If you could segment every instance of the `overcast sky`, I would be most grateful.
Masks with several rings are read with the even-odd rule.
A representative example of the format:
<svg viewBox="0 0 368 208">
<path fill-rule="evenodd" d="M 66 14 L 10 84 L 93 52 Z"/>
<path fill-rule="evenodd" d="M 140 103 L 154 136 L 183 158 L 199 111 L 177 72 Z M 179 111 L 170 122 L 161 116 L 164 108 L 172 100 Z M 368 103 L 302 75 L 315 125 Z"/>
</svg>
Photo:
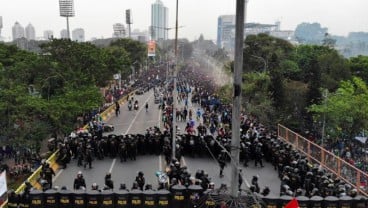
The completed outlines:
<svg viewBox="0 0 368 208">
<path fill-rule="evenodd" d="M 281 23 L 281 29 L 286 30 L 294 30 L 297 25 L 302 22 L 320 22 L 324 27 L 328 27 L 331 34 L 340 35 L 346 35 L 352 31 L 363 31 L 368 32 L 368 0 L 249 0 L 248 7 L 247 22 L 272 23 L 280 19 Z M 132 29 L 137 29 L 146 30 L 150 24 L 151 4 L 156 0 L 74 0 L 75 16 L 70 19 L 71 30 L 75 28 L 83 28 L 86 33 L 86 39 L 88 40 L 93 37 L 101 38 L 102 37 L 109 38 L 112 34 L 112 24 L 119 22 L 125 23 L 125 9 L 132 9 L 133 21 Z M 59 0 L 0 0 L 0 14 L 3 18 L 3 23 L 2 36 L 11 37 L 11 28 L 17 20 L 24 27 L 30 22 L 35 28 L 37 37 L 42 36 L 44 30 L 53 30 L 56 37 L 60 37 L 60 30 L 66 27 L 66 19 L 59 16 Z M 179 37 L 186 37 L 192 40 L 196 38 L 202 33 L 206 39 L 216 39 L 217 19 L 219 15 L 230 14 L 235 14 L 235 4 L 236 0 L 179 0 L 179 26 L 184 26 L 179 31 Z M 169 27 L 175 27 L 175 6 L 176 0 L 161 0 L 169 9 Z M 174 37 L 173 29 L 169 34 L 170 38 Z"/>
</svg>

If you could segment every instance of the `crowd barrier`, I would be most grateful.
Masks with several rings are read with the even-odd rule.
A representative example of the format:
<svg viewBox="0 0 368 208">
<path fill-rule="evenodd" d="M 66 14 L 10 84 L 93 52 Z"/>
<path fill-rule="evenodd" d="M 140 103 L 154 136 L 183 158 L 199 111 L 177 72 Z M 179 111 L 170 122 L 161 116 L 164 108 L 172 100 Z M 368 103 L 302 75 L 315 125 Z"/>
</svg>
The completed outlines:
<svg viewBox="0 0 368 208">
<path fill-rule="evenodd" d="M 368 196 L 368 189 L 367 185 L 368 179 L 368 174 L 361 170 L 355 167 L 341 158 L 330 152 L 320 146 L 287 128 L 279 124 L 278 127 L 278 138 L 283 140 L 290 144 L 297 149 L 307 156 L 309 161 L 317 163 L 329 171 L 345 181 L 355 188 L 363 195 Z"/>
<path fill-rule="evenodd" d="M 150 207 L 161 208 L 186 208 L 190 207 L 207 208 L 212 208 L 219 207 L 223 202 L 230 204 L 229 195 L 223 194 L 219 194 L 217 190 L 208 190 L 204 192 L 201 186 L 193 185 L 187 187 L 180 185 L 175 185 L 169 190 L 160 190 L 156 191 L 150 190 L 145 191 L 137 190 L 128 191 L 124 190 L 112 191 L 78 191 L 62 190 L 58 191 L 52 190 L 48 190 L 44 192 L 37 190 L 30 192 L 29 197 L 22 196 L 14 197 L 9 197 L 8 208 L 14 208 L 18 206 L 22 207 L 39 208 L 146 208 Z M 346 196 L 339 198 L 330 196 L 325 198 L 317 196 L 310 198 L 300 196 L 296 198 L 299 204 L 299 208 L 367 208 L 367 198 L 363 196 L 358 196 L 353 198 Z M 283 208 L 286 204 L 292 200 L 292 196 L 283 196 L 279 197 L 269 196 L 265 197 L 253 196 L 247 192 L 241 192 L 240 196 L 238 201 L 245 207 L 260 208 L 260 207 L 269 208 Z M 253 199 L 258 199 L 258 203 Z"/>
<path fill-rule="evenodd" d="M 348 196 L 344 196 L 339 198 L 331 196 L 324 198 L 318 196 L 314 196 L 310 198 L 304 196 L 300 196 L 296 197 L 300 208 L 367 208 L 367 198 L 361 195 L 353 198 Z M 286 204 L 290 202 L 294 198 L 284 195 L 286 196 L 276 197 L 268 196 L 262 198 L 262 204 L 267 208 L 284 208 Z"/>
</svg>

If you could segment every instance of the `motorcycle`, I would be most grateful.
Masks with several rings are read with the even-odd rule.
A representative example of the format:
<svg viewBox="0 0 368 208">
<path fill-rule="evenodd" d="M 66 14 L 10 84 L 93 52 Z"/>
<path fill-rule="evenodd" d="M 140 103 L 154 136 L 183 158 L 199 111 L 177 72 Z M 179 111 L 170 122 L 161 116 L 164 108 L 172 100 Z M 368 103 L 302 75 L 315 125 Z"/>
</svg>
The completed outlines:
<svg viewBox="0 0 368 208">
<path fill-rule="evenodd" d="M 155 174 L 158 180 L 158 183 L 159 189 L 168 189 L 169 187 L 169 178 L 166 173 L 161 171 L 157 171 Z"/>
<path fill-rule="evenodd" d="M 138 110 L 138 103 L 137 100 L 134 104 L 134 110 Z"/>
<path fill-rule="evenodd" d="M 129 102 L 128 107 L 129 111 L 133 110 L 132 109 L 132 104 L 130 103 Z"/>
</svg>

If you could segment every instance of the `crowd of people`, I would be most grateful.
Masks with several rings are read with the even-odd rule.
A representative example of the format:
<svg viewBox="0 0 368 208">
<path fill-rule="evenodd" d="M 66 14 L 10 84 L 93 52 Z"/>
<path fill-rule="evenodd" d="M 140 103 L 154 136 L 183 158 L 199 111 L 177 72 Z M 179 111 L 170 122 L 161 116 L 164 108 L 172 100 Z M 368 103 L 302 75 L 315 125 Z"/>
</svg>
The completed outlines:
<svg viewBox="0 0 368 208">
<path fill-rule="evenodd" d="M 105 136 L 84 132 L 58 140 L 59 155 L 57 162 L 66 168 L 68 163 L 74 159 L 77 160 L 77 165 L 84 168 L 92 168 L 92 162 L 94 158 L 101 160 L 107 157 L 112 158 L 119 158 L 121 163 L 130 160 L 136 160 L 137 155 L 149 154 L 154 155 L 164 154 L 168 172 L 156 174 L 160 180 L 156 189 L 169 189 L 177 184 L 188 186 L 195 184 L 200 186 L 205 190 L 211 190 L 217 187 L 223 188 L 226 184 L 214 184 L 205 170 L 197 170 L 195 174 L 190 173 L 187 167 L 181 164 L 180 160 L 183 155 L 189 155 L 193 157 L 210 157 L 219 164 L 219 176 L 222 177 L 224 168 L 227 164 L 232 162 L 228 154 L 231 150 L 231 120 L 232 116 L 231 106 L 222 104 L 215 94 L 215 86 L 208 75 L 193 67 L 189 67 L 179 73 L 178 90 L 178 99 L 181 104 L 172 110 L 173 97 L 173 83 L 153 83 L 146 81 L 159 89 L 163 99 L 158 105 L 163 111 L 163 128 L 157 127 L 151 127 L 141 134 L 116 135 L 112 134 Z M 299 196 L 334 196 L 339 197 L 348 195 L 353 197 L 359 194 L 355 188 L 310 161 L 290 145 L 278 139 L 276 134 L 258 122 L 257 118 L 253 117 L 242 111 L 241 116 L 240 161 L 243 166 L 265 167 L 264 161 L 271 163 L 281 179 L 280 195 Z M 172 122 L 174 109 L 176 113 L 176 121 L 188 123 L 184 133 L 177 126 L 176 154 L 174 158 L 171 154 L 172 150 L 171 137 L 173 130 Z M 149 190 L 154 188 L 154 184 L 146 184 L 143 172 L 140 171 L 132 183 L 131 189 Z M 272 193 L 269 187 L 259 187 L 259 181 L 263 179 L 254 175 L 249 188 L 253 192 L 266 196 Z M 105 184 L 101 187 L 94 183 L 90 184 L 92 190 L 97 190 L 101 191 L 115 188 L 111 173 L 107 173 L 105 177 Z M 44 181 L 45 189 L 52 187 L 52 173 L 45 163 L 41 176 Z M 81 171 L 74 180 L 73 189 L 88 189 L 89 185 L 84 179 Z M 243 173 L 240 167 L 239 172 L 239 189 L 242 189 Z M 128 189 L 128 185 L 122 183 L 117 186 L 121 189 Z"/>
</svg>

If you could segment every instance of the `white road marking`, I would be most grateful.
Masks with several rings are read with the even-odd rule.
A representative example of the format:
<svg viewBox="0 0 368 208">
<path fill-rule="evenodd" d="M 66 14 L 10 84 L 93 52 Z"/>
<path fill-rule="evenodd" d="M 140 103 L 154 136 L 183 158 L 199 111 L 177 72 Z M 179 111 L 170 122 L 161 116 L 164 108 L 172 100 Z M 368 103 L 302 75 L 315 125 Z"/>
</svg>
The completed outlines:
<svg viewBox="0 0 368 208">
<path fill-rule="evenodd" d="M 140 107 L 134 118 L 131 122 L 131 123 L 125 133 L 126 134 L 129 132 L 135 122 L 135 121 L 137 118 L 139 114 L 144 108 L 145 107 L 141 107 L 141 109 Z M 148 101 L 152 96 L 152 93 L 145 101 L 144 103 L 147 103 Z"/>
<path fill-rule="evenodd" d="M 182 162 L 183 166 L 187 166 L 184 156 L 182 156 Z M 188 170 L 189 170 L 189 169 L 188 168 Z"/>
<path fill-rule="evenodd" d="M 160 154 L 159 157 L 159 171 L 162 171 L 162 158 Z"/>
<path fill-rule="evenodd" d="M 55 176 L 52 181 L 55 182 L 56 180 L 61 174 L 64 170 L 65 169 L 60 169 L 62 170 L 59 170 L 57 174 Z"/>
<path fill-rule="evenodd" d="M 116 162 L 116 159 L 113 159 L 112 163 L 109 170 L 109 173 L 112 173 L 113 168 Z"/>
</svg>

